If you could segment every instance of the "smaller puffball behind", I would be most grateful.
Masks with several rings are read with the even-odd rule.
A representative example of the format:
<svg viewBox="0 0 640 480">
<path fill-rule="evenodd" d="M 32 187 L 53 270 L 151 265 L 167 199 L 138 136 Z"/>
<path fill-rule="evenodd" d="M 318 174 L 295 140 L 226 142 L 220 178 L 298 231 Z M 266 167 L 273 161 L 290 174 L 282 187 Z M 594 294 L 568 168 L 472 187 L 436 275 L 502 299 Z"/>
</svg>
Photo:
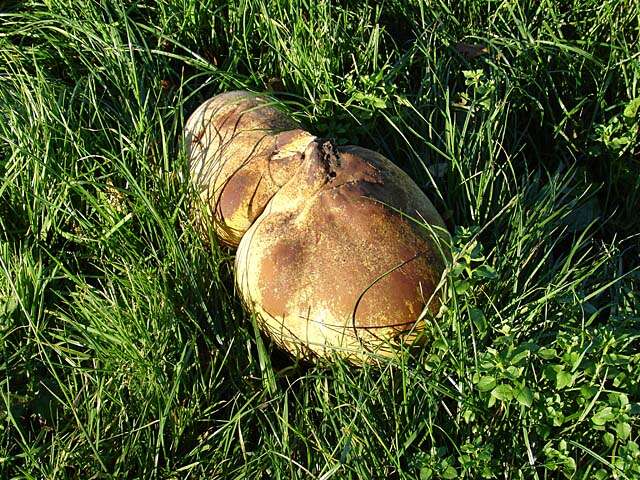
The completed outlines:
<svg viewBox="0 0 640 480">
<path fill-rule="evenodd" d="M 306 148 L 301 165 L 290 179 L 275 195 L 241 240 L 236 257 L 236 284 L 245 303 L 256 315 L 262 327 L 278 345 L 300 357 L 326 356 L 336 353 L 355 363 L 362 363 L 373 357 L 368 354 L 390 355 L 397 351 L 397 343 L 412 341 L 424 326 L 419 319 L 425 307 L 435 314 L 440 306 L 436 291 L 444 266 L 438 245 L 438 238 L 448 238 L 441 217 L 417 185 L 401 170 L 380 154 L 360 147 L 335 147 L 330 141 L 316 140 Z M 431 225 L 440 233 L 434 235 L 411 219 Z"/>
<path fill-rule="evenodd" d="M 193 212 L 197 224 L 201 226 L 211 224 L 219 240 L 231 246 L 237 246 L 242 236 L 262 211 L 275 192 L 285 183 L 301 162 L 301 154 L 305 148 L 315 137 L 299 128 L 297 124 L 265 98 L 243 91 L 234 91 L 215 96 L 200 105 L 189 118 L 185 127 L 185 138 L 190 164 L 191 181 L 198 190 L 201 202 Z"/>
</svg>

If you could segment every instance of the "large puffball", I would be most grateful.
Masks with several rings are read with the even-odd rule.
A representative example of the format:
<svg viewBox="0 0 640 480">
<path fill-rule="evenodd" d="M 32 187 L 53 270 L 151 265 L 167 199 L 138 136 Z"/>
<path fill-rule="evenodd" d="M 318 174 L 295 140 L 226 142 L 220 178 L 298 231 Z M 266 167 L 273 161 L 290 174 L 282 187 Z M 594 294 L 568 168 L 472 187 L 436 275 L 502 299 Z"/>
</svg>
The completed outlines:
<svg viewBox="0 0 640 480">
<path fill-rule="evenodd" d="M 419 187 L 401 170 L 380 154 L 355 146 L 337 148 L 330 141 L 316 140 L 306 147 L 300 167 L 275 195 L 241 240 L 236 257 L 236 285 L 248 309 L 256 315 L 264 331 L 281 347 L 300 357 L 327 357 L 336 353 L 355 363 L 362 363 L 378 355 L 393 355 L 399 343 L 412 341 L 425 326 L 421 318 L 425 309 L 435 314 L 440 306 L 436 289 L 445 265 L 438 245 L 448 238 L 443 220 Z"/>
<path fill-rule="evenodd" d="M 299 166 L 302 151 L 315 137 L 303 130 L 268 99 L 245 91 L 235 91 L 218 95 L 206 101 L 195 110 L 185 125 L 185 140 L 190 163 L 190 179 L 199 192 L 200 204 L 194 206 L 194 217 L 200 226 L 212 225 L 219 240 L 231 246 L 237 246 L 242 236 L 263 210 L 269 200 Z"/>
</svg>

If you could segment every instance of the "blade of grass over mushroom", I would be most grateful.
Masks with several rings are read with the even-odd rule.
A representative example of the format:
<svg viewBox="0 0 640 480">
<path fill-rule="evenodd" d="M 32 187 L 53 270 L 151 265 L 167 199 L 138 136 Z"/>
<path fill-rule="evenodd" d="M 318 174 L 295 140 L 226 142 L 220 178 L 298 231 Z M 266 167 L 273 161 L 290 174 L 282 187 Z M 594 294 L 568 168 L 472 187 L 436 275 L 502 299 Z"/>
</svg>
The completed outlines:
<svg viewBox="0 0 640 480">
<path fill-rule="evenodd" d="M 0 478 L 303 478 L 309 474 L 319 478 L 638 478 L 640 340 L 638 176 L 638 9 L 630 1 L 520 2 L 457 1 L 321 2 L 103 1 L 55 0 L 1 3 L 0 14 Z M 196 194 L 186 183 L 189 162 L 180 145 L 185 119 L 207 98 L 233 89 L 268 93 L 306 131 L 380 152 L 402 168 L 432 200 L 452 234 L 453 256 L 443 285 L 444 305 L 427 324 L 422 347 L 354 369 L 337 356 L 317 364 L 297 363 L 256 332 L 233 287 L 232 252 L 194 229 L 188 214 Z M 472 56 L 459 45 L 478 47 Z"/>
</svg>

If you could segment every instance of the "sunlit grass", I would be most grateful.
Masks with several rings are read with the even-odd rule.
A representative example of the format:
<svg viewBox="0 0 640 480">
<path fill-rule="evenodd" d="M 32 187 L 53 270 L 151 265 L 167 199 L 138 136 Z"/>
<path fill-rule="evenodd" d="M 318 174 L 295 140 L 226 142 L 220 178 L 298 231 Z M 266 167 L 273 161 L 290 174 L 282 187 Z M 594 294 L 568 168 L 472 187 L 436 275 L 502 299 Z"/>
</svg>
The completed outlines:
<svg viewBox="0 0 640 480">
<path fill-rule="evenodd" d="M 35 478 L 630 478 L 640 477 L 640 330 L 638 110 L 640 68 L 637 6 L 623 1 L 533 2 L 467 0 L 458 2 L 395 1 L 354 7 L 280 0 L 276 2 L 83 2 L 71 1 L 4 3 L 0 17 L 0 478 Z M 383 152 L 412 176 L 439 208 L 454 236 L 454 254 L 443 290 L 447 308 L 429 324 L 425 348 L 406 356 L 357 369 L 339 361 L 301 365 L 272 347 L 241 307 L 232 282 L 233 253 L 199 236 L 188 220 L 192 193 L 186 182 L 180 136 L 185 119 L 201 101 L 218 92 L 241 88 L 273 92 L 310 131 Z"/>
</svg>

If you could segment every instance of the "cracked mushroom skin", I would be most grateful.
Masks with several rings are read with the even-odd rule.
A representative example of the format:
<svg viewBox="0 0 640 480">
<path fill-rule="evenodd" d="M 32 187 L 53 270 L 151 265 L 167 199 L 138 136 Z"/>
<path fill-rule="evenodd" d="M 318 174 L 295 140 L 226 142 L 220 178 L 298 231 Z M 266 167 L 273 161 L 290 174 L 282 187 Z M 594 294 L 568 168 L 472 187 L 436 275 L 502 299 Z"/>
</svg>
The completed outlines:
<svg viewBox="0 0 640 480">
<path fill-rule="evenodd" d="M 240 242 L 236 258 L 236 284 L 245 304 L 255 313 L 261 326 L 280 347 L 301 358 L 330 357 L 334 352 L 357 364 L 366 362 L 373 358 L 370 353 L 389 356 L 396 352 L 398 343 L 411 343 L 425 326 L 421 318 L 424 307 L 435 314 L 440 306 L 436 288 L 445 265 L 432 233 L 446 241 L 448 237 L 443 220 L 419 187 L 401 170 L 379 153 L 353 146 L 336 148 L 330 141 L 316 140 L 305 149 L 303 163 L 292 178 L 277 193 Z M 432 232 L 416 223 L 412 218 L 433 226 Z"/>
<path fill-rule="evenodd" d="M 187 120 L 184 133 L 190 165 L 190 178 L 199 193 L 201 205 L 193 208 L 193 215 L 198 226 L 206 231 L 205 225 L 210 222 L 219 240 L 231 246 L 237 246 L 242 236 L 262 211 L 275 192 L 283 185 L 300 163 L 301 155 L 305 148 L 315 137 L 298 127 L 296 123 L 270 103 L 267 99 L 245 91 L 234 91 L 215 96 L 200 105 Z"/>
</svg>

